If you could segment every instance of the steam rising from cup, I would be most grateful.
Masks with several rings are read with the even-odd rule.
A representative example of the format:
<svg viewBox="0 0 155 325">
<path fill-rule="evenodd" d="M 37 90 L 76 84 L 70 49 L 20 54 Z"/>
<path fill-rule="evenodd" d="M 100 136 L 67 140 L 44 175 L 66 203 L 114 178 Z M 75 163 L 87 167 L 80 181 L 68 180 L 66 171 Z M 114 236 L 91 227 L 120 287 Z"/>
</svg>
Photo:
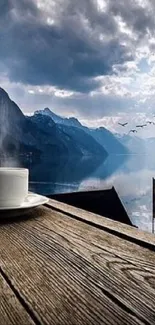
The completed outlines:
<svg viewBox="0 0 155 325">
<path fill-rule="evenodd" d="M 1 88 L 0 89 L 0 166 L 7 167 L 20 167 L 19 159 L 16 157 L 15 156 L 13 157 L 10 152 L 13 147 L 13 143 L 12 145 L 12 147 L 9 143 L 9 139 L 12 139 L 12 143 L 13 142 L 13 138 L 11 137 L 12 129 L 10 128 L 14 127 L 10 124 L 11 120 L 9 102 L 8 100 L 10 100 L 6 92 Z"/>
</svg>

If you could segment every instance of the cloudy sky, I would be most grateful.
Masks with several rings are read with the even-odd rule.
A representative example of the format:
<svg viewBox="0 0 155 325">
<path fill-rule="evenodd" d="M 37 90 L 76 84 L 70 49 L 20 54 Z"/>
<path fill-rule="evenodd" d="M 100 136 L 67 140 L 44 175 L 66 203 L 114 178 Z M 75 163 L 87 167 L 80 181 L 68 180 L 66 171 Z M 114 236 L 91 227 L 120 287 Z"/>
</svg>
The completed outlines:
<svg viewBox="0 0 155 325">
<path fill-rule="evenodd" d="M 149 119 L 155 120 L 155 6 L 155 0 L 32 0 L 0 0 L 0 84 L 10 95 L 25 113 L 30 113 L 37 109 L 42 109 L 47 106 L 57 113 L 66 116 L 75 116 L 85 123 L 94 126 L 104 125 L 116 132 L 124 132 L 123 127 L 119 126 L 118 122 L 130 121 L 129 127 L 133 128 L 138 123 L 144 123 Z M 145 130 L 147 137 L 153 134 L 155 126 L 151 126 Z"/>
</svg>

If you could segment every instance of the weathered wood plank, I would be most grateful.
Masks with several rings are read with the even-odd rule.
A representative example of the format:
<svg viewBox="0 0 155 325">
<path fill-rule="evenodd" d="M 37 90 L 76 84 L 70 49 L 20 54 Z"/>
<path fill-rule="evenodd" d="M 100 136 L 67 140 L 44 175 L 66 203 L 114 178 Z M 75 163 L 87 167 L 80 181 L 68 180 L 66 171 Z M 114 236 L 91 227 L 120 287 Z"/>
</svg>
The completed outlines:
<svg viewBox="0 0 155 325">
<path fill-rule="evenodd" d="M 89 246 L 96 249 L 102 249 L 106 250 L 111 253 L 116 254 L 121 258 L 130 262 L 140 263 L 140 266 L 144 266 L 154 270 L 155 260 L 155 256 L 154 251 L 146 249 L 134 243 L 124 239 L 111 234 L 105 230 L 99 229 L 94 226 L 92 227 L 88 224 L 82 222 L 82 228 L 80 222 L 73 218 L 66 215 L 64 219 L 64 213 L 52 210 L 52 212 L 44 207 L 44 208 L 38 210 L 40 217 L 38 220 L 38 227 L 40 222 L 45 224 L 47 231 L 51 229 L 59 234 L 63 234 L 63 236 L 67 236 L 67 241 L 71 242 L 70 241 L 74 239 L 72 246 L 77 245 L 78 241 L 80 240 L 79 235 L 82 236 L 83 244 L 82 250 L 85 248 L 86 243 L 89 243 Z"/>
<path fill-rule="evenodd" d="M 0 273 L 0 324 L 3 325 L 20 325 L 18 324 L 27 325 L 33 325 L 35 324 L 29 315 L 24 308 L 15 295 L 6 281 Z"/>
<path fill-rule="evenodd" d="M 140 295 L 146 295 L 146 288 L 151 293 L 151 284 L 153 288 L 152 293 L 154 296 L 155 281 L 151 278 L 155 277 L 155 272 L 154 268 L 155 262 L 155 254 L 147 249 L 143 249 L 137 245 L 133 244 L 102 231 L 84 224 L 81 231 L 81 224 L 75 220 L 72 220 L 68 217 L 60 213 L 52 212 L 52 219 L 51 214 L 47 209 L 46 213 L 46 217 L 42 219 L 41 223 L 38 222 L 37 228 L 34 229 L 40 237 L 46 239 L 46 235 L 50 235 L 51 228 L 56 233 L 59 243 L 63 240 L 62 244 L 66 249 L 70 249 L 81 255 L 100 268 L 106 267 L 109 262 L 109 264 L 111 269 L 118 269 L 122 281 L 125 272 L 132 282 L 132 289 L 135 290 L 135 282 L 138 286 L 137 289 Z M 111 273 L 111 277 L 115 277 L 115 275 Z M 147 297 L 150 299 L 147 292 Z M 49 214 L 49 220 L 47 217 Z M 46 228 L 46 234 L 44 233 Z M 127 287 L 128 283 L 126 283 Z"/>
<path fill-rule="evenodd" d="M 155 236 L 152 234 L 133 227 L 124 224 L 111 219 L 105 218 L 96 214 L 80 209 L 55 200 L 50 199 L 48 204 L 46 204 L 46 206 L 51 207 L 63 213 L 66 213 L 75 218 L 95 224 L 104 228 L 108 231 L 113 232 L 117 235 L 117 234 L 124 235 L 128 237 L 128 239 L 134 240 L 141 241 L 147 245 L 149 244 L 154 246 L 154 250 L 155 248 Z"/>
<path fill-rule="evenodd" d="M 39 213 L 40 217 L 23 222 L 1 225 L 0 234 L 0 241 L 2 249 L 0 256 L 3 270 L 11 280 L 15 287 L 26 301 L 29 307 L 34 313 L 39 321 L 44 324 L 155 324 L 154 300 L 155 296 L 154 287 L 154 269 L 148 270 L 145 256 L 150 253 L 153 258 L 152 266 L 155 260 L 154 253 L 144 248 L 137 267 L 135 257 L 131 259 L 134 249 L 140 252 L 138 245 L 132 244 L 122 239 L 116 237 L 110 234 L 84 223 L 47 208 L 43 208 Z M 129 262 L 128 259 L 128 251 L 125 253 L 126 246 L 129 248 Z M 151 281 L 147 281 L 146 277 L 150 277 Z M 117 248 L 117 239 L 120 243 Z M 121 253 L 126 254 L 124 259 Z M 120 257 L 118 253 L 118 247 L 120 252 Z"/>
</svg>

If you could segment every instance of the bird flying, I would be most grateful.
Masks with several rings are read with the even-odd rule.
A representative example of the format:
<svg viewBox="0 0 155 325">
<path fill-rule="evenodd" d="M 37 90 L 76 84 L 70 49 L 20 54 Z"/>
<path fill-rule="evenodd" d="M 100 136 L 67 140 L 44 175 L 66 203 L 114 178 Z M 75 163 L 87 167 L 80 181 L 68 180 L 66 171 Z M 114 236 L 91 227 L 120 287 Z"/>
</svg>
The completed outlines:
<svg viewBox="0 0 155 325">
<path fill-rule="evenodd" d="M 142 128 L 148 125 L 146 124 L 142 124 L 144 125 L 136 125 L 137 128 Z"/>
<path fill-rule="evenodd" d="M 148 121 L 145 123 L 150 124 L 151 124 L 155 125 L 155 123 L 152 121 Z"/>
<path fill-rule="evenodd" d="M 132 132 L 133 133 L 137 133 L 137 130 L 133 129 L 132 129 L 128 132 L 131 133 Z"/>
<path fill-rule="evenodd" d="M 127 123 L 117 123 L 122 126 L 123 126 L 123 127 L 127 125 L 129 123 L 125 122 Z"/>
</svg>

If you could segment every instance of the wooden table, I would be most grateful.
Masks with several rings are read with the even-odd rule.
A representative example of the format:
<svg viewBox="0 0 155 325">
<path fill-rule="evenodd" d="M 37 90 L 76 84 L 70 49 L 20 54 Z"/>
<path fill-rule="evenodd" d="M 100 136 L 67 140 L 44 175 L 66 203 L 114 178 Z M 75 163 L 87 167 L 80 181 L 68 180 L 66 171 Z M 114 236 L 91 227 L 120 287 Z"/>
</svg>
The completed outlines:
<svg viewBox="0 0 155 325">
<path fill-rule="evenodd" d="M 136 229 L 64 204 L 53 200 L 47 206 L 36 208 L 23 217 L 13 220 L 1 221 L 0 228 L 0 325 L 28 325 L 32 324 L 65 325 L 75 324 L 80 325 L 111 324 L 115 325 L 138 324 L 155 324 L 155 235 L 145 233 Z"/>
</svg>

